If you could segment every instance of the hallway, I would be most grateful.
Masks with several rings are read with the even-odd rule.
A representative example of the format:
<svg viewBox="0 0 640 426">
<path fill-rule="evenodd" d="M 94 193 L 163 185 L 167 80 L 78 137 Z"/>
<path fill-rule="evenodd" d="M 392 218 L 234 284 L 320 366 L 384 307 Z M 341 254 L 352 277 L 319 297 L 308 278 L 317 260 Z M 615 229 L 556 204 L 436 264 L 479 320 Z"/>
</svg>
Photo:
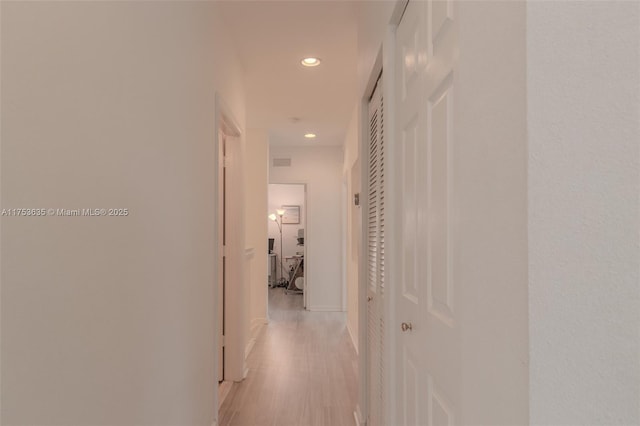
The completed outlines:
<svg viewBox="0 0 640 426">
<path fill-rule="evenodd" d="M 220 409 L 220 426 L 259 425 L 283 426 L 324 425 L 353 425 L 353 413 L 357 397 L 357 358 L 345 326 L 345 314 L 337 312 L 311 312 L 303 310 L 301 295 L 285 295 L 282 288 L 269 289 L 270 323 L 264 327 L 247 361 L 249 372 L 246 379 L 240 383 L 235 383 Z"/>
<path fill-rule="evenodd" d="M 640 20 L 640 0 L 596 1 L 329 0 L 81 1 L 0 1 L 0 425 L 83 426 L 297 426 L 640 425 Z M 298 251 L 304 256 L 303 297 L 268 288 L 268 275 L 277 280 Z M 304 185 L 304 195 L 269 200 L 269 185 Z"/>
</svg>

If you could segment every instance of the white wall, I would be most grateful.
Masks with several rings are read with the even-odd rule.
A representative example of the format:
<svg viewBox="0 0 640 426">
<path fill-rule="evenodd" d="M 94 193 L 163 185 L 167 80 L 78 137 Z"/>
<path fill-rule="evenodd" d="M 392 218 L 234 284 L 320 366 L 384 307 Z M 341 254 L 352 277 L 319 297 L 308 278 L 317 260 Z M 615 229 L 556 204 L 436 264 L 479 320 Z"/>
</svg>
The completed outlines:
<svg viewBox="0 0 640 426">
<path fill-rule="evenodd" d="M 640 2 L 529 2 L 527 9 L 527 72 L 529 149 L 528 170 L 529 211 L 530 413 L 531 424 L 640 424 L 640 296 L 639 205 L 640 183 L 639 161 L 640 121 Z"/>
<path fill-rule="evenodd" d="M 268 214 L 274 213 L 284 205 L 296 205 L 300 206 L 300 224 L 283 224 L 282 229 L 282 237 L 283 249 L 282 254 L 285 258 L 288 256 L 292 256 L 304 250 L 304 246 L 297 246 L 298 229 L 305 229 L 305 189 L 303 184 L 269 184 L 268 189 Z M 274 238 L 274 251 L 280 259 L 280 232 L 277 224 L 267 218 L 269 238 Z M 288 263 L 285 262 L 285 268 Z"/>
<path fill-rule="evenodd" d="M 248 269 L 247 285 L 248 291 L 246 337 L 245 347 L 251 349 L 262 326 L 267 322 L 267 247 L 267 225 L 265 221 L 267 214 L 268 158 L 268 137 L 266 132 L 258 129 L 249 129 L 246 134 L 245 141 L 245 162 L 244 166 L 245 174 L 245 219 L 246 229 L 245 236 L 247 249 L 252 249 L 254 254 Z"/>
<path fill-rule="evenodd" d="M 345 230 L 347 241 L 347 251 L 345 260 L 347 271 L 347 326 L 356 350 L 358 350 L 358 287 L 360 246 L 361 207 L 354 205 L 354 195 L 361 192 L 360 166 L 359 155 L 358 109 L 354 108 L 353 114 L 345 138 L 344 151 L 343 174 L 346 178 L 348 203 L 347 210 L 347 226 Z"/>
<path fill-rule="evenodd" d="M 307 255 L 305 259 L 305 289 L 307 293 L 308 310 L 342 311 L 341 223 L 342 150 L 338 147 L 272 147 L 270 149 L 270 183 L 307 183 L 307 199 L 305 238 Z M 291 158 L 291 167 L 272 167 L 272 158 Z"/>
<path fill-rule="evenodd" d="M 365 89 L 367 85 L 377 56 L 381 48 L 384 37 L 396 4 L 396 0 L 382 0 L 380 1 L 364 1 L 358 3 L 357 16 L 358 25 L 357 36 L 358 58 L 358 80 L 357 105 L 359 106 L 360 101 L 365 94 Z"/>
<path fill-rule="evenodd" d="M 524 2 L 456 2 L 455 17 L 458 21 L 458 66 L 453 78 L 453 136 L 451 165 L 452 181 L 451 200 L 452 276 L 458 291 L 454 296 L 461 366 L 461 405 L 456 420 L 463 424 L 519 425 L 528 423 L 528 400 L 527 226 L 526 67 L 526 7 Z"/>
<path fill-rule="evenodd" d="M 2 217 L 2 424 L 211 425 L 215 416 L 214 313 L 214 148 L 214 94 L 217 89 L 243 126 L 244 110 L 242 72 L 225 39 L 224 24 L 217 18 L 214 4 L 181 2 L 2 2 L 1 40 L 2 58 L 2 207 L 105 208 L 129 208 L 128 217 Z"/>
</svg>

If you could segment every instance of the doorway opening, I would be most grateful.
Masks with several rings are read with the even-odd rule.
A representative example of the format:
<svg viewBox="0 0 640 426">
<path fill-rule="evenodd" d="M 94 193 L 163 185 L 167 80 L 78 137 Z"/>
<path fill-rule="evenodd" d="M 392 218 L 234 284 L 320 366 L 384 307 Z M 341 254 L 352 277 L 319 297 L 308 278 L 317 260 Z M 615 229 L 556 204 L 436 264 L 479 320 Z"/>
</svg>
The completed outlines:
<svg viewBox="0 0 640 426">
<path fill-rule="evenodd" d="M 287 309 L 306 309 L 306 294 L 307 278 L 305 271 L 306 248 L 309 244 L 306 235 L 306 184 L 269 184 L 268 193 L 268 202 L 269 222 L 268 227 L 269 249 L 269 305 L 269 316 L 275 303 Z"/>
<path fill-rule="evenodd" d="M 216 350 L 215 354 L 216 380 L 219 385 L 218 394 L 218 401 L 222 401 L 232 381 L 241 381 L 244 377 L 243 325 L 244 307 L 240 302 L 244 296 L 244 231 L 244 222 L 243 217 L 244 205 L 241 131 L 239 126 L 222 100 L 216 95 L 216 105 L 214 154 L 217 170 L 215 177 L 215 242 L 214 263 L 216 267 L 214 294 L 216 302 L 215 332 L 214 339 Z"/>
</svg>

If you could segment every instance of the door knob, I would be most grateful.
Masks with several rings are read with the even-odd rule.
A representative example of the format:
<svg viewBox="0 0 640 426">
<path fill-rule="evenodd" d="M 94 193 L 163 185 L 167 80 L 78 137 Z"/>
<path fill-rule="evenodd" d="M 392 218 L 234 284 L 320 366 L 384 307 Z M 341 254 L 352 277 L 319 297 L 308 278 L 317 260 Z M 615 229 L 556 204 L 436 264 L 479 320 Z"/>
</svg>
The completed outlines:
<svg viewBox="0 0 640 426">
<path fill-rule="evenodd" d="M 410 331 L 412 330 L 412 323 L 408 322 L 410 323 L 403 322 L 401 325 L 401 328 L 403 332 Z"/>
</svg>

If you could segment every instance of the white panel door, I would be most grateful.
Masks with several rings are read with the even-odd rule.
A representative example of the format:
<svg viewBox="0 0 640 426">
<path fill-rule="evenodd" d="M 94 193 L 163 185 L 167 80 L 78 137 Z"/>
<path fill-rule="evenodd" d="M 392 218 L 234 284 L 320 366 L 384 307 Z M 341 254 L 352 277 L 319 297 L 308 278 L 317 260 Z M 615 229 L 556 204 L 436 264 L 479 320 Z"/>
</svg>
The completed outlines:
<svg viewBox="0 0 640 426">
<path fill-rule="evenodd" d="M 395 83 L 396 102 L 395 113 L 396 174 L 394 187 L 399 195 L 397 228 L 400 268 L 395 296 L 396 358 L 396 425 L 453 425 L 456 421 L 456 402 L 460 399 L 459 378 L 459 342 L 455 308 L 455 278 L 452 274 L 452 224 L 451 163 L 453 136 L 452 92 L 455 80 L 456 28 L 452 1 L 410 1 L 396 32 Z"/>
</svg>

